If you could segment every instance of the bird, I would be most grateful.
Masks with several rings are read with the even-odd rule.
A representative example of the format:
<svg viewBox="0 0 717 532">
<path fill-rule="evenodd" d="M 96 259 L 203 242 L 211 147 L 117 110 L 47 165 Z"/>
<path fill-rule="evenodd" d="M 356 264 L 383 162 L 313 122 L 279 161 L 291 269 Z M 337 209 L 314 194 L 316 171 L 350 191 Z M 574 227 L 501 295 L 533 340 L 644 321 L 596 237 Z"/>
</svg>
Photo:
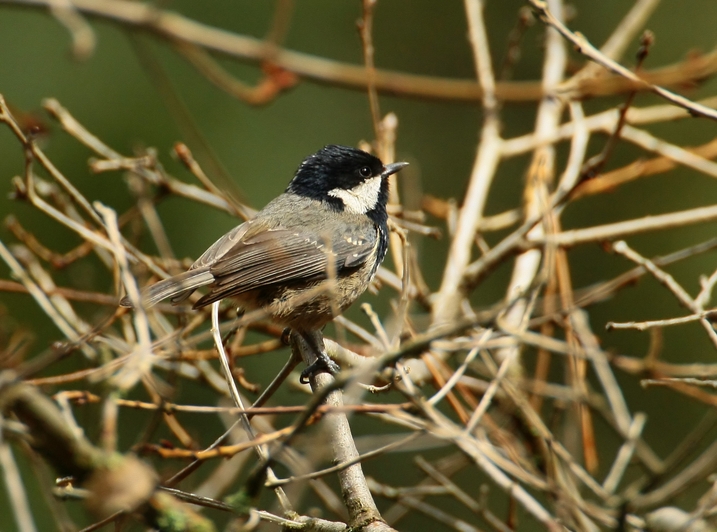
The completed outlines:
<svg viewBox="0 0 717 532">
<path fill-rule="evenodd" d="M 369 286 L 386 254 L 388 245 L 388 214 L 389 176 L 408 166 L 407 162 L 383 163 L 377 156 L 349 146 L 327 145 L 303 160 L 284 192 L 271 201 L 251 219 L 224 234 L 195 261 L 187 271 L 158 282 L 142 290 L 140 296 L 142 306 L 147 308 L 169 297 L 174 305 L 182 303 L 197 289 L 205 286 L 209 290 L 192 305 L 195 310 L 231 297 L 243 311 L 263 309 L 273 321 L 299 335 L 316 355 L 316 360 L 301 372 L 300 382 L 308 383 L 311 376 L 324 371 L 336 374 L 340 367 L 327 356 L 321 332 L 325 325 L 351 305 Z M 132 307 L 132 302 L 126 297 L 119 302 L 121 306 Z"/>
</svg>

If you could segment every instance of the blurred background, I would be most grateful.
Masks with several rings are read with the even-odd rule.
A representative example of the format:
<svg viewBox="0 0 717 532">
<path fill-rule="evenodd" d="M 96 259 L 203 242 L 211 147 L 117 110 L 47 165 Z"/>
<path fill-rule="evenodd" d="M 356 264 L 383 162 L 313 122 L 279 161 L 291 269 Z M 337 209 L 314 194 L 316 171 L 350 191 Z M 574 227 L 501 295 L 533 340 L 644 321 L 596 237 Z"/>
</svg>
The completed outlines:
<svg viewBox="0 0 717 532">
<path fill-rule="evenodd" d="M 88 167 L 89 150 L 64 133 L 41 108 L 44 98 L 55 98 L 89 130 L 115 150 L 129 156 L 153 146 L 168 172 L 183 181 L 195 181 L 171 153 L 175 141 L 186 142 L 210 176 L 230 193 L 258 209 L 283 190 L 302 158 L 328 143 L 355 145 L 374 136 L 366 93 L 303 80 L 265 105 L 251 106 L 218 89 L 160 39 L 106 20 L 87 17 L 97 39 L 92 55 L 81 60 L 72 57 L 70 34 L 46 10 L 25 2 L 0 0 L 0 92 L 17 115 L 42 126 L 41 145 L 55 165 L 89 198 L 123 211 L 134 202 L 120 173 L 91 174 Z M 397 114 L 397 160 L 411 161 L 408 196 L 417 190 L 441 198 L 462 199 L 475 155 L 481 121 L 480 103 L 435 101 L 380 95 L 381 112 Z M 422 0 L 379 0 L 374 23 L 375 62 L 378 68 L 439 77 L 475 79 L 463 3 Z M 717 182 L 682 166 L 675 170 L 570 204 L 562 220 L 566 229 L 709 205 L 717 202 Z M 301 0 L 287 3 L 289 15 L 278 22 L 285 27 L 284 48 L 361 66 L 362 46 L 356 24 L 362 13 L 359 1 Z M 646 26 L 657 38 L 643 67 L 648 70 L 680 61 L 694 53 L 711 51 L 716 45 L 717 2 L 710 0 L 663 0 Z M 687 313 L 651 277 L 591 309 L 591 323 L 607 351 L 643 357 L 650 343 L 647 334 L 630 331 L 602 332 L 607 321 L 660 319 Z M 644 434 L 657 453 L 666 452 L 703 416 L 706 408 L 663 388 L 641 389 L 637 377 L 617 372 L 631 408 L 649 415 Z M 276 1 L 226 0 L 203 2 L 164 0 L 154 4 L 213 27 L 262 39 L 275 27 Z M 7 127 L 0 127 L 0 216 L 14 216 L 41 241 L 60 251 L 79 245 L 80 239 L 21 201 L 11 199 L 11 178 L 24 172 L 23 150 Z M 158 206 L 175 256 L 195 258 L 216 238 L 238 223 L 236 218 L 176 197 Z M 27 295 L 0 292 L 0 335 L 18 326 L 33 330 L 33 351 L 40 351 L 62 336 Z M 600 46 L 633 3 L 622 0 L 578 0 L 570 5 L 570 26 Z M 595 243 L 572 250 L 570 262 L 574 285 L 579 289 L 616 275 L 632 266 Z M 715 352 L 699 324 L 665 329 L 662 359 L 674 362 L 714 362 Z M 711 223 L 630 238 L 628 243 L 645 256 L 663 255 L 714 236 L 717 224 Z M 495 214 L 520 206 L 528 155 L 502 163 L 492 189 L 486 213 Z M 508 40 L 524 1 L 487 1 L 491 54 L 497 71 L 505 60 Z M 705 143 L 715 137 L 715 123 L 704 118 L 648 127 L 655 135 L 687 146 Z M 540 80 L 544 26 L 537 20 L 523 36 L 522 54 L 512 72 L 513 80 Z M 81 262 L 57 274 L 62 286 L 107 293 L 115 291 L 112 280 Z M 500 111 L 505 139 L 532 132 L 534 126 L 536 102 L 505 103 Z M 717 255 L 713 252 L 668 269 L 694 295 L 699 289 L 699 278 L 715 270 Z M 489 306 L 504 297 L 512 263 L 503 264 L 480 285 L 473 299 L 477 306 Z M 426 242 L 421 264 L 430 288 L 438 289 L 448 240 Z M 247 371 L 252 381 L 267 383 L 284 361 L 276 358 L 247 360 Z M 222 66 L 250 86 L 262 78 L 258 65 L 219 57 Z M 622 143 L 605 169 L 620 167 L 642 156 L 639 150 Z M 716 93 L 717 81 L 710 79 L 680 89 L 693 100 Z M 587 114 L 618 106 L 624 95 L 585 101 Z M 41 530 L 54 530 L 52 523 L 43 522 L 43 501 L 30 494 Z M 402 522 L 410 530 L 438 530 L 418 517 Z M 638 94 L 634 106 L 661 103 L 654 95 Z M 6 485 L 0 483 L 0 515 L 7 515 Z M 702 486 L 675 503 L 688 503 L 706 488 Z M 17 240 L 4 225 L 0 237 L 7 244 Z M 560 147 L 559 172 L 568 154 L 566 143 Z M 637 40 L 622 64 L 633 65 Z M 573 66 L 578 69 L 585 60 L 571 50 Z M 605 139 L 595 138 L 590 151 L 598 153 Z M 10 279 L 8 267 L 0 262 L 0 279 Z M 15 526 L 3 517 L 0 528 L 7 532 Z M 367 294 L 366 299 L 382 309 L 387 305 Z M 604 451 L 614 450 L 616 444 L 606 436 Z M 492 245 L 504 233 L 487 237 Z M 301 403 L 305 396 L 286 400 Z M 31 467 L 20 457 L 22 468 Z"/>
</svg>

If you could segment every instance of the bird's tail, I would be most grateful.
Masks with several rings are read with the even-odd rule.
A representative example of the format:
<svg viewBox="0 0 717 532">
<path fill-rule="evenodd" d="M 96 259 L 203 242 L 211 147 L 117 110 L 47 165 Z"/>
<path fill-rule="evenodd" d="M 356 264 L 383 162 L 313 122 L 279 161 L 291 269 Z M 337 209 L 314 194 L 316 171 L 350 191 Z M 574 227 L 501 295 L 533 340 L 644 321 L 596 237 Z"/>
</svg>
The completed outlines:
<svg viewBox="0 0 717 532">
<path fill-rule="evenodd" d="M 214 281 L 214 277 L 207 268 L 196 268 L 169 278 L 156 283 L 143 289 L 140 294 L 143 307 L 148 308 L 165 299 L 171 297 L 173 305 L 179 303 L 191 295 L 193 291 L 202 286 L 208 285 Z M 133 308 L 133 304 L 126 295 L 120 302 L 120 306 Z"/>
</svg>

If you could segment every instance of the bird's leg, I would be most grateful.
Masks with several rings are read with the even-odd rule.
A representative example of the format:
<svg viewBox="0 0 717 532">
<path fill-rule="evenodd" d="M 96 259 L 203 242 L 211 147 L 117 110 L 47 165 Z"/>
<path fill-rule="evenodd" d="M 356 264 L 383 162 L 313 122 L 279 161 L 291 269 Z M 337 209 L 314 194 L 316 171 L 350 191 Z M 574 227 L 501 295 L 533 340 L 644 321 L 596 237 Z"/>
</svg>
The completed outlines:
<svg viewBox="0 0 717 532">
<path fill-rule="evenodd" d="M 291 333 L 291 329 L 287 327 L 288 328 L 284 328 L 281 334 L 280 339 L 283 344 L 287 346 L 291 345 L 290 337 Z"/>
<path fill-rule="evenodd" d="M 340 367 L 333 361 L 329 357 L 325 349 L 323 335 L 319 329 L 314 331 L 296 331 L 306 343 L 316 356 L 316 360 L 302 371 L 300 378 L 301 384 L 308 384 L 310 377 L 323 371 L 327 371 L 332 374 L 336 374 L 340 371 Z"/>
</svg>

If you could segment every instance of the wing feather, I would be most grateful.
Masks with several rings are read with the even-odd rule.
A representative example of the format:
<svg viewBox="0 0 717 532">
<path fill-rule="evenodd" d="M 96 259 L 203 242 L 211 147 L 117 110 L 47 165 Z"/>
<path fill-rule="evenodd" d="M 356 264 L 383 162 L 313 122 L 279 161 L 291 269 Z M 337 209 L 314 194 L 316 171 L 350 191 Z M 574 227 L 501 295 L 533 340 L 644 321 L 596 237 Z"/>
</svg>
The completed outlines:
<svg viewBox="0 0 717 532">
<path fill-rule="evenodd" d="M 196 306 L 204 306 L 221 299 L 268 286 L 283 283 L 308 282 L 327 278 L 329 256 L 334 260 L 333 270 L 338 277 L 362 265 L 371 255 L 375 248 L 377 237 L 375 230 L 361 235 L 338 231 L 335 238 L 330 239 L 330 245 L 312 234 L 295 230 L 276 229 L 264 231 L 237 242 L 208 268 L 215 280 L 211 291 L 198 302 Z"/>
</svg>

